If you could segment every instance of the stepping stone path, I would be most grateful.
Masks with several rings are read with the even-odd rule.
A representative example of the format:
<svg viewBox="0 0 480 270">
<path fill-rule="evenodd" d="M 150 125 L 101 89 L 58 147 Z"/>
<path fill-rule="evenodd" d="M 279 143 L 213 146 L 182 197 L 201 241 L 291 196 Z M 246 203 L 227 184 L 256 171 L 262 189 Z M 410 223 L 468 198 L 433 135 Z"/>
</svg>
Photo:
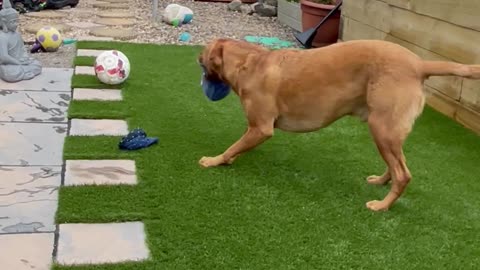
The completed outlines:
<svg viewBox="0 0 480 270">
<path fill-rule="evenodd" d="M 73 136 L 124 136 L 128 134 L 128 128 L 127 124 L 124 120 L 96 119 L 72 119 L 71 124 L 70 135 Z"/>
<path fill-rule="evenodd" d="M 75 88 L 73 91 L 73 100 L 86 100 L 109 101 L 121 101 L 122 97 L 121 90 L 107 89 L 91 89 L 79 88 Z"/>
<path fill-rule="evenodd" d="M 129 12 L 120 11 L 118 12 L 110 12 L 100 13 L 99 12 L 98 17 L 103 18 L 134 18 L 134 14 L 128 13 Z"/>
<path fill-rule="evenodd" d="M 135 20 L 131 19 L 110 18 L 109 18 L 101 18 L 94 21 L 97 24 L 115 26 L 130 26 L 135 24 Z"/>
<path fill-rule="evenodd" d="M 72 28 L 72 26 L 68 24 L 59 24 L 55 23 L 53 24 L 47 24 L 50 26 L 56 29 L 61 33 L 65 33 L 70 31 Z M 38 30 L 44 26 L 45 25 L 33 24 L 32 25 L 28 25 L 25 27 L 24 28 L 25 31 L 29 33 L 36 34 Z"/>
<path fill-rule="evenodd" d="M 123 4 L 119 3 L 119 4 L 114 3 L 96 2 L 98 3 L 94 3 L 92 6 L 96 8 L 107 9 L 129 9 L 130 7 L 130 5 L 128 4 Z"/>
<path fill-rule="evenodd" d="M 102 27 L 104 26 L 99 24 L 88 22 L 70 22 L 66 24 L 69 26 L 74 27 L 82 29 L 91 29 L 97 27 Z"/>
<path fill-rule="evenodd" d="M 93 29 L 90 31 L 90 35 L 91 34 L 98 37 L 111 37 L 115 39 L 122 40 L 128 40 L 132 39 L 136 37 L 136 32 L 132 29 L 125 29 L 105 28 L 96 28 L 98 29 Z"/>
<path fill-rule="evenodd" d="M 69 9 L 53 10 L 44 10 L 37 12 L 25 13 L 23 20 L 27 24 L 21 27 L 23 32 L 30 34 L 35 34 L 39 28 L 49 25 L 54 27 L 67 37 L 74 38 L 78 40 L 102 40 L 106 41 L 117 40 L 122 40 L 122 41 L 134 39 L 138 33 L 134 28 L 136 24 L 134 13 L 129 11 L 133 3 L 132 0 L 121 0 L 115 1 L 111 0 L 103 1 L 99 1 L 87 0 L 83 5 L 87 7 L 78 7 Z M 67 19 L 73 14 L 73 18 L 81 18 L 81 21 Z M 25 38 L 33 41 L 34 35 L 30 35 Z M 35 18 L 35 21 L 29 23 L 29 18 Z"/>
<path fill-rule="evenodd" d="M 75 13 L 75 16 L 80 17 L 92 17 L 94 14 L 95 10 L 91 8 L 87 8 L 75 7 L 77 8 L 65 9 L 61 9 L 57 11 L 68 14 L 71 13 Z"/>
<path fill-rule="evenodd" d="M 87 41 L 114 41 L 114 38 L 110 37 L 100 36 L 101 37 L 91 36 L 81 36 L 77 37 L 78 40 Z"/>
<path fill-rule="evenodd" d="M 136 165 L 134 160 L 63 160 L 63 146 L 66 136 L 78 136 L 127 135 L 129 125 L 123 120 L 97 119 L 71 119 L 70 131 L 66 113 L 72 97 L 71 78 L 74 74 L 92 74 L 93 67 L 81 66 L 74 69 L 44 68 L 42 74 L 31 80 L 14 83 L 0 82 L 0 165 L 0 251 L 0 269 L 22 270 L 31 269 L 49 270 L 54 262 L 63 265 L 115 263 L 146 260 L 151 256 L 147 244 L 144 223 L 138 222 L 91 224 L 86 223 L 68 224 L 54 224 L 58 201 L 58 189 L 62 186 L 103 185 L 137 185 Z M 75 88 L 73 92 L 73 100 L 100 100 L 105 102 L 122 100 L 121 89 L 97 89 Z M 100 54 L 102 50 L 79 50 L 76 55 L 95 57 Z"/>
<path fill-rule="evenodd" d="M 84 264 L 119 263 L 120 262 L 146 260 L 149 256 L 149 251 L 145 246 L 146 239 L 143 222 L 126 222 L 124 223 L 86 224 L 60 224 L 59 229 L 60 234 L 56 261 L 61 264 L 65 265 Z"/>
<path fill-rule="evenodd" d="M 75 74 L 78 75 L 90 75 L 95 76 L 96 74 L 93 66 L 76 66 L 75 69 Z"/>
<path fill-rule="evenodd" d="M 65 186 L 78 185 L 86 185 L 97 184 L 95 185 L 106 184 L 114 185 L 121 184 L 137 184 L 137 178 L 135 172 L 135 161 L 131 160 L 67 160 L 66 165 Z"/>
<path fill-rule="evenodd" d="M 118 3 L 128 3 L 132 1 L 130 0 L 102 0 L 102 2 Z"/>
<path fill-rule="evenodd" d="M 69 15 L 64 13 L 55 11 L 45 10 L 47 11 L 37 12 L 33 12 L 25 13 L 25 16 L 29 17 L 40 18 L 56 19 L 61 18 L 65 18 Z"/>
<path fill-rule="evenodd" d="M 99 50 L 83 49 L 79 49 L 77 52 L 77 56 L 95 57 L 96 57 L 102 53 L 103 52 L 104 52 L 103 50 Z"/>
<path fill-rule="evenodd" d="M 133 29 L 136 23 L 133 12 L 128 11 L 132 4 L 132 0 L 104 0 L 100 1 L 92 2 L 91 6 L 98 9 L 96 19 L 91 22 L 97 26 L 88 27 L 90 36 L 102 38 L 106 37 L 115 40 L 129 40 L 133 39 L 137 36 L 138 32 Z M 96 27 L 98 26 L 104 26 L 102 27 Z"/>
</svg>

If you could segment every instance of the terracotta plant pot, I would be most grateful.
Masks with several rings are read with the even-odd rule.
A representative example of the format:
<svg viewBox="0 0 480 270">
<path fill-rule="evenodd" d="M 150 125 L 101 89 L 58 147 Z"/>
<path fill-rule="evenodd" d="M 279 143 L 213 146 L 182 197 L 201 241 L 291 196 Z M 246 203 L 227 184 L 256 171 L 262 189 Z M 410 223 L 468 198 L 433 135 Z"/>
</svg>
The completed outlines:
<svg viewBox="0 0 480 270">
<path fill-rule="evenodd" d="M 303 31 L 316 26 L 336 5 L 328 5 L 315 3 L 307 0 L 301 0 L 300 5 L 302 13 L 302 27 Z M 340 17 L 340 12 L 337 12 L 331 16 L 319 29 L 312 43 L 312 47 L 321 47 L 329 45 L 337 42 L 339 37 Z"/>
</svg>

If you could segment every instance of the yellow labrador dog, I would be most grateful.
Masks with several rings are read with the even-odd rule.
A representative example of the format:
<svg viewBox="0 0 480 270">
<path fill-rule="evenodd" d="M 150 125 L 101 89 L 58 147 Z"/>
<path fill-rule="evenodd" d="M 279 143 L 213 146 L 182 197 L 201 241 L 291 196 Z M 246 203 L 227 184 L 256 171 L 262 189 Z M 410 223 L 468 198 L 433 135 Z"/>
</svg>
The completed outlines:
<svg viewBox="0 0 480 270">
<path fill-rule="evenodd" d="M 275 128 L 290 132 L 312 132 L 327 126 L 343 116 L 353 115 L 368 123 L 371 134 L 388 169 L 380 176 L 369 176 L 367 180 L 369 184 L 382 185 L 392 180 L 391 189 L 383 200 L 374 200 L 366 203 L 366 207 L 374 211 L 388 210 L 401 195 L 411 178 L 402 149 L 402 145 L 410 132 L 416 119 L 422 112 L 425 101 L 425 94 L 422 87 L 424 80 L 430 76 L 445 76 L 452 75 L 475 79 L 480 79 L 480 65 L 465 65 L 451 62 L 425 61 L 406 49 L 396 44 L 377 40 L 360 40 L 339 43 L 321 48 L 306 50 L 285 49 L 272 51 L 260 46 L 241 41 L 229 39 L 217 39 L 206 45 L 198 58 L 199 63 L 206 69 L 205 77 L 211 81 L 221 81 L 231 86 L 233 91 L 238 95 L 248 121 L 248 128 L 243 136 L 223 153 L 214 157 L 202 157 L 199 162 L 204 168 L 231 163 L 241 154 L 255 147 L 273 136 Z"/>
</svg>

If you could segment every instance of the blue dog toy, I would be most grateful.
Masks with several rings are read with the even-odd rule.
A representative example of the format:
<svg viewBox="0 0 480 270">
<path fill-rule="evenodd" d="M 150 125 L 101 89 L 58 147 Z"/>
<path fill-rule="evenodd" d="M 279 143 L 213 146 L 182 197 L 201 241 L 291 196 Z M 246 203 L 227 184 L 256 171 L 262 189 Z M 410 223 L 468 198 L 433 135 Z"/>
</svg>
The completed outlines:
<svg viewBox="0 0 480 270">
<path fill-rule="evenodd" d="M 143 130 L 138 128 L 133 130 L 126 136 L 122 138 L 119 144 L 119 148 L 123 150 L 135 150 L 148 147 L 158 142 L 158 138 L 149 138 Z"/>
<path fill-rule="evenodd" d="M 206 79 L 206 75 L 207 71 L 205 67 L 206 66 L 201 65 L 203 72 L 201 81 L 201 85 L 204 93 L 211 101 L 217 101 L 222 99 L 226 97 L 230 92 L 230 86 L 220 81 L 216 82 L 213 82 Z"/>
<path fill-rule="evenodd" d="M 184 32 L 180 35 L 179 40 L 183 42 L 188 42 L 190 40 L 191 36 L 188 32 Z"/>
</svg>

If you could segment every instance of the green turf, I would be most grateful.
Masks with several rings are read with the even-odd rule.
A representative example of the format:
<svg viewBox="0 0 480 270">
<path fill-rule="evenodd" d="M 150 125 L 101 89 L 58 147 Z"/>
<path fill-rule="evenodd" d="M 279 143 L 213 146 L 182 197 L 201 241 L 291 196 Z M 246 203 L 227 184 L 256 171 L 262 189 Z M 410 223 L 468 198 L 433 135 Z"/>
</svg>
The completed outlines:
<svg viewBox="0 0 480 270">
<path fill-rule="evenodd" d="M 237 98 L 233 94 L 219 102 L 208 102 L 199 87 L 200 69 L 195 61 L 199 47 L 187 47 L 119 44 L 114 46 L 129 56 L 132 67 L 131 76 L 123 86 L 125 101 L 109 105 L 102 103 L 73 101 L 69 111 L 70 117 L 93 116 L 125 117 L 131 128 L 141 127 L 151 136 L 160 137 L 160 144 L 138 151 L 124 152 L 117 149 L 119 137 L 66 138 L 65 159 L 81 159 L 130 158 L 136 160 L 139 182 L 135 187 L 61 187 L 57 223 L 143 221 L 146 227 L 151 258 L 148 262 L 86 267 L 54 267 L 58 269 L 108 270 L 177 269 L 478 269 L 480 265 L 478 238 L 480 227 L 480 188 L 479 181 L 480 140 L 478 136 L 429 108 L 421 116 L 405 146 L 409 167 L 414 177 L 405 194 L 388 213 L 373 213 L 365 208 L 365 201 L 383 198 L 389 188 L 367 185 L 364 179 L 367 175 L 383 173 L 384 165 L 371 140 L 366 126 L 355 119 L 346 118 L 321 131 L 308 134 L 291 134 L 278 131 L 272 139 L 239 159 L 231 166 L 201 170 L 197 162 L 202 156 L 219 154 L 241 136 L 245 128 L 245 120 Z M 76 76 L 73 83 L 79 87 L 95 85 L 95 79 Z M 79 43 L 80 48 L 111 48 L 111 43 Z"/>
<path fill-rule="evenodd" d="M 119 119 L 124 119 L 129 116 L 129 111 L 126 105 L 123 101 L 115 101 L 111 102 L 99 101 L 76 101 L 72 102 L 69 108 L 69 118 L 96 118 Z"/>
<path fill-rule="evenodd" d="M 77 56 L 74 60 L 74 66 L 93 66 L 95 61 L 95 57 L 79 56 Z"/>
<path fill-rule="evenodd" d="M 74 75 L 72 79 L 72 87 L 75 88 L 95 88 L 114 89 L 123 87 L 123 84 L 117 86 L 102 84 L 98 79 L 93 76 L 89 75 Z"/>
</svg>

